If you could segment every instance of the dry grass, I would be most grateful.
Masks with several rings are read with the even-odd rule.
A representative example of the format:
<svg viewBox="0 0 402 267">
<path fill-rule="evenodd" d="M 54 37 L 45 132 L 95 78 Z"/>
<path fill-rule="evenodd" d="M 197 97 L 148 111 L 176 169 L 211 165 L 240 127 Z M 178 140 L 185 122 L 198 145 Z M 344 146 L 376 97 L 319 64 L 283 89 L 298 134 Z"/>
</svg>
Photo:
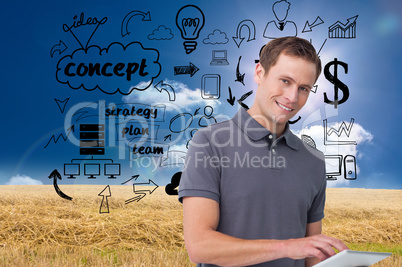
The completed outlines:
<svg viewBox="0 0 402 267">
<path fill-rule="evenodd" d="M 359 189 L 338 189 L 332 188 L 327 190 L 326 218 L 323 221 L 323 229 L 324 233 L 338 238 L 344 241 L 351 249 L 367 251 L 374 251 L 393 252 L 392 256 L 372 266 L 378 267 L 383 266 L 402 266 L 402 190 L 381 190 Z"/>
<path fill-rule="evenodd" d="M 66 185 L 62 186 L 63 192 L 73 197 L 73 202 L 58 197 L 51 185 L 43 186 L 0 186 L 0 266 L 193 266 L 188 259 L 182 235 L 182 208 L 176 197 L 166 195 L 162 187 L 158 188 L 152 195 L 148 195 L 140 201 L 124 205 L 124 200 L 134 197 L 131 186 L 111 186 L 112 197 L 108 198 L 110 213 L 99 214 L 99 209 L 102 198 L 98 195 L 106 186 L 93 186 Z M 324 226 L 324 233 L 343 239 L 352 249 L 380 251 L 391 251 L 395 255 L 374 266 L 402 266 L 401 235 L 402 201 L 402 190 L 328 189 L 326 215 Z"/>
</svg>

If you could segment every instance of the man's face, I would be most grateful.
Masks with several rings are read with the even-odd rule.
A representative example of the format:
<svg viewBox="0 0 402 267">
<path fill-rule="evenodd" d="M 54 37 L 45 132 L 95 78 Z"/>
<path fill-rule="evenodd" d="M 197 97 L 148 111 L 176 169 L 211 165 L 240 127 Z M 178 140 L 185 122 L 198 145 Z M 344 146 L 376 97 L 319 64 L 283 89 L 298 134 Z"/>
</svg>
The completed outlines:
<svg viewBox="0 0 402 267">
<path fill-rule="evenodd" d="M 307 100 L 311 89 L 315 83 L 316 77 L 316 68 L 315 64 L 302 58 L 291 56 L 281 53 L 275 65 L 271 66 L 267 74 L 260 63 L 257 64 L 254 77 L 255 80 L 258 85 L 255 101 L 250 110 L 251 115 L 262 115 L 266 121 L 261 124 L 266 127 L 277 127 L 277 130 L 281 131 L 288 120 L 295 116 L 299 110 L 303 107 Z M 270 129 L 272 132 L 276 129 Z M 260 123 L 262 122 L 256 118 Z"/>
</svg>

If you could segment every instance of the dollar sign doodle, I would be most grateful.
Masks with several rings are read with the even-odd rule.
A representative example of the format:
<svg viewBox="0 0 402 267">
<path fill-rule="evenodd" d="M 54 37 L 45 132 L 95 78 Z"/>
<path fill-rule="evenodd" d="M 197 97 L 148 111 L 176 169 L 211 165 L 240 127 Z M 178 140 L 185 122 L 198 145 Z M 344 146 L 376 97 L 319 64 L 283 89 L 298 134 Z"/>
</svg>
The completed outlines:
<svg viewBox="0 0 402 267">
<path fill-rule="evenodd" d="M 326 64 L 324 68 L 324 74 L 327 80 L 333 84 L 334 84 L 334 101 L 330 101 L 327 96 L 325 92 L 324 93 L 324 102 L 329 104 L 334 105 L 334 108 L 337 108 L 337 106 L 345 102 L 349 97 L 349 90 L 347 86 L 342 82 L 338 79 L 338 65 L 341 65 L 345 70 L 346 75 L 348 71 L 348 64 L 341 61 L 338 61 L 336 57 L 334 60 Z M 338 89 L 342 90 L 343 96 L 341 100 L 338 99 Z M 334 66 L 334 75 L 331 74 L 329 69 L 333 64 Z"/>
</svg>

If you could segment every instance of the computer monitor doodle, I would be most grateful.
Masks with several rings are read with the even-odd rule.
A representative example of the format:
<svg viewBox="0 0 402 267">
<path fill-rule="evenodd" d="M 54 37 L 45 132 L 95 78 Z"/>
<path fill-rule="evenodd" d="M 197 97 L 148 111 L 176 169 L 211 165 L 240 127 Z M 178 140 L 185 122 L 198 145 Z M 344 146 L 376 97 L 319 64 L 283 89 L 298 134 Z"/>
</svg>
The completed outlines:
<svg viewBox="0 0 402 267">
<path fill-rule="evenodd" d="M 67 175 L 69 179 L 73 179 L 77 178 L 74 176 L 79 176 L 80 174 L 80 164 L 76 164 L 72 163 L 70 164 L 66 163 L 68 164 L 64 164 L 64 175 Z"/>
<path fill-rule="evenodd" d="M 116 178 L 116 175 L 120 175 L 121 173 L 121 166 L 120 164 L 112 163 L 106 163 L 104 166 L 104 172 L 105 176 L 110 176 L 107 178 L 112 179 Z"/>
<path fill-rule="evenodd" d="M 337 180 L 336 176 L 340 176 L 341 175 L 342 165 L 342 155 L 325 155 L 325 160 L 326 172 L 327 180 Z"/>
<path fill-rule="evenodd" d="M 229 63 L 227 60 L 227 51 L 225 50 L 213 50 L 212 53 L 212 60 L 210 63 L 210 65 L 228 65 Z"/>
<path fill-rule="evenodd" d="M 96 179 L 95 175 L 96 176 L 99 176 L 100 174 L 100 164 L 92 163 L 88 163 L 90 164 L 84 164 L 84 175 L 89 175 L 88 179 Z"/>
</svg>

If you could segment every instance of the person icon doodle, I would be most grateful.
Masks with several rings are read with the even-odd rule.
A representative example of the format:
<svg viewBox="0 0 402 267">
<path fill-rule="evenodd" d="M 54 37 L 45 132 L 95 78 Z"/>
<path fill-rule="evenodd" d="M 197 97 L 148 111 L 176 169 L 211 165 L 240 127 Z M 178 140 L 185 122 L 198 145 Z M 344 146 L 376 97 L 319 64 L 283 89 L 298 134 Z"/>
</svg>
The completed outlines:
<svg viewBox="0 0 402 267">
<path fill-rule="evenodd" d="M 273 39 L 280 37 L 297 36 L 297 29 L 296 24 L 292 21 L 286 21 L 290 7 L 291 4 L 286 0 L 281 0 L 274 3 L 272 9 L 277 21 L 273 20 L 267 23 L 263 36 L 266 38 Z"/>
<path fill-rule="evenodd" d="M 212 116 L 213 110 L 213 109 L 211 106 L 207 105 L 204 109 L 204 116 L 201 117 L 198 123 L 199 126 L 202 127 L 206 127 L 214 123 L 217 123 L 217 120 Z"/>
</svg>

